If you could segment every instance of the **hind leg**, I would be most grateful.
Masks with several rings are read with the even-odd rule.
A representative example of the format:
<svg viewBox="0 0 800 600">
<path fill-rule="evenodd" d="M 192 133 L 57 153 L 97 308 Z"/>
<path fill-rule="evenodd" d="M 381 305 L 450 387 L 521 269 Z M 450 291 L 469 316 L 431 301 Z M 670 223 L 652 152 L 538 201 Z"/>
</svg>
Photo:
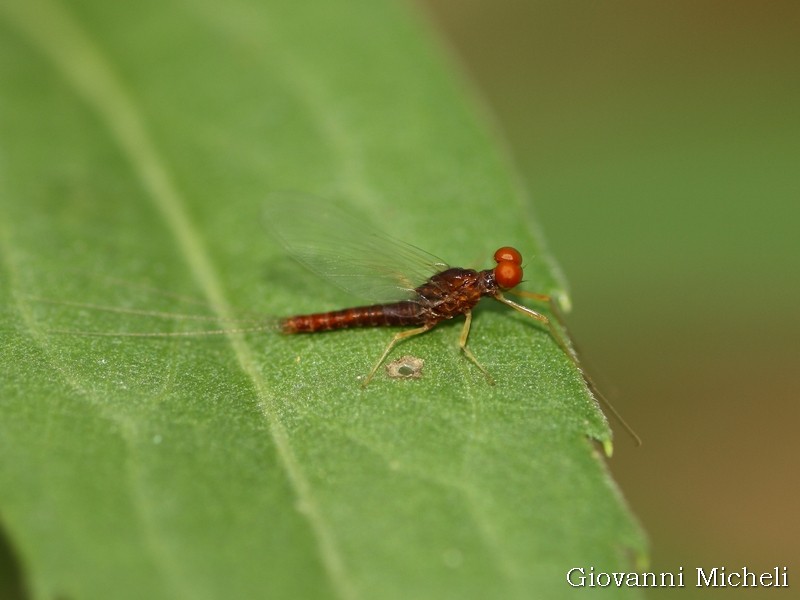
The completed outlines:
<svg viewBox="0 0 800 600">
<path fill-rule="evenodd" d="M 405 339 L 424 333 L 432 328 L 432 325 L 426 325 L 411 330 L 407 330 L 396 334 L 389 343 L 386 348 L 365 379 L 362 383 L 362 388 L 367 386 L 375 374 L 377 370 L 384 361 L 395 345 Z"/>
</svg>

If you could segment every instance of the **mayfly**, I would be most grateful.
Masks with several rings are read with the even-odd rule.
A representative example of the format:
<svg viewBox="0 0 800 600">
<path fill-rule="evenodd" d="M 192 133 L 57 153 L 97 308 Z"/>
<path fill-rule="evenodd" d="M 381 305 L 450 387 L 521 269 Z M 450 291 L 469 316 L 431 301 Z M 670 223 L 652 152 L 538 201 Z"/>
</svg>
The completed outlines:
<svg viewBox="0 0 800 600">
<path fill-rule="evenodd" d="M 467 346 L 473 310 L 483 297 L 490 297 L 533 319 L 543 326 L 578 371 L 593 394 L 605 404 L 639 445 L 641 441 L 632 429 L 603 396 L 581 366 L 575 353 L 561 332 L 566 330 L 555 300 L 550 294 L 514 290 L 523 280 L 523 261 L 520 251 L 510 246 L 500 247 L 493 254 L 494 266 L 484 270 L 450 267 L 436 256 L 384 234 L 363 232 L 354 227 L 352 217 L 299 195 L 291 195 L 273 203 L 267 211 L 268 226 L 294 259 L 348 291 L 376 300 L 371 304 L 330 311 L 289 316 L 278 321 L 279 330 L 285 334 L 313 333 L 360 327 L 413 327 L 395 334 L 362 382 L 365 388 L 396 345 L 404 340 L 427 332 L 440 323 L 463 315 L 465 319 L 459 339 L 460 350 L 485 376 L 490 383 L 494 383 L 491 375 Z M 547 306 L 558 327 L 549 316 L 507 298 L 505 292 L 527 298 Z"/>
<path fill-rule="evenodd" d="M 330 311 L 291 316 L 278 320 L 278 329 L 285 334 L 313 333 L 359 327 L 413 327 L 395 334 L 362 382 L 362 386 L 367 386 L 394 347 L 402 341 L 430 330 L 440 323 L 463 315 L 465 319 L 458 344 L 465 355 L 493 384 L 492 377 L 467 346 L 473 309 L 483 297 L 491 297 L 534 319 L 546 328 L 565 354 L 578 366 L 576 357 L 548 316 L 506 298 L 504 293 L 517 287 L 523 279 L 522 257 L 519 251 L 509 246 L 499 248 L 493 255 L 495 266 L 481 271 L 450 266 L 436 256 L 370 228 L 359 227 L 363 221 L 330 205 L 300 194 L 284 194 L 273 198 L 266 211 L 268 228 L 290 256 L 314 272 L 353 294 L 371 300 L 370 304 Z M 548 305 L 553 315 L 558 315 L 554 301 L 550 295 L 526 292 L 514 292 L 520 295 Z"/>
<path fill-rule="evenodd" d="M 502 247 L 494 253 L 495 267 L 481 271 L 456 267 L 440 270 L 414 289 L 409 298 L 397 301 L 287 317 L 279 321 L 280 330 L 286 334 L 312 333 L 358 327 L 415 326 L 411 329 L 396 333 L 361 384 L 366 386 L 397 343 L 405 339 L 427 332 L 441 322 L 464 314 L 465 320 L 459 341 L 461 350 L 492 383 L 492 377 L 466 345 L 472 319 L 472 310 L 485 295 L 508 305 L 543 324 L 568 356 L 574 359 L 570 350 L 548 317 L 505 297 L 502 293 L 516 287 L 522 280 L 523 273 L 521 252 L 512 247 Z M 549 295 L 525 293 L 524 296 L 554 305 Z"/>
</svg>

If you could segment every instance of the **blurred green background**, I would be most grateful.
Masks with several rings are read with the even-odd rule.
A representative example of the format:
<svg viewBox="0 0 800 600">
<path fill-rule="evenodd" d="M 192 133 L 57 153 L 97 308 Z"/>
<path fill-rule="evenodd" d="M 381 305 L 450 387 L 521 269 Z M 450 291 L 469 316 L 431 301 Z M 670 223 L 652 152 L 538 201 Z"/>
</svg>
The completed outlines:
<svg viewBox="0 0 800 600">
<path fill-rule="evenodd" d="M 799 362 L 800 242 L 800 3 L 731 1 L 622 2 L 617 3 L 427 0 L 421 3 L 488 104 L 522 172 L 552 248 L 572 285 L 572 330 L 592 371 L 645 441 L 636 449 L 617 424 L 616 456 L 609 463 L 627 499 L 650 535 L 654 570 L 673 570 L 683 565 L 693 586 L 695 567 L 768 569 L 785 564 L 798 580 L 800 519 Z M 681 597 L 731 595 L 732 590 L 687 589 Z M 750 589 L 748 599 L 776 592 Z M 647 597 L 672 593 L 655 589 Z"/>
</svg>

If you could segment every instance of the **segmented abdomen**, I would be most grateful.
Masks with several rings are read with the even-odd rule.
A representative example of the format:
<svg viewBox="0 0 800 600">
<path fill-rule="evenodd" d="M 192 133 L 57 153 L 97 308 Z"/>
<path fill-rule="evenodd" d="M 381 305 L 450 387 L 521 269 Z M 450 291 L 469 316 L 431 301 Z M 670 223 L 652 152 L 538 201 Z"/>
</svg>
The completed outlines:
<svg viewBox="0 0 800 600">
<path fill-rule="evenodd" d="M 426 309 L 417 302 L 409 301 L 403 301 L 396 303 L 357 307 L 328 312 L 294 316 L 283 319 L 280 323 L 281 331 L 286 334 L 309 333 L 358 327 L 403 326 L 412 325 L 420 325 L 426 322 Z"/>
</svg>

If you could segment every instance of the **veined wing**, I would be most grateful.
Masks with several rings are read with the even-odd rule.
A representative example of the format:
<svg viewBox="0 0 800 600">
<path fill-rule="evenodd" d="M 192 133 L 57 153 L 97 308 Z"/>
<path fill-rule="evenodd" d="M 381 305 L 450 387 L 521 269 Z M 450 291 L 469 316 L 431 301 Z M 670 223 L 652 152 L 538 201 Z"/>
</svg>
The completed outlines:
<svg viewBox="0 0 800 600">
<path fill-rule="evenodd" d="M 265 211 L 266 224 L 272 236 L 282 244 L 290 256 L 315 273 L 350 293 L 372 302 L 390 302 L 414 297 L 414 289 L 434 274 L 447 268 L 447 264 L 439 258 L 416 247 L 396 239 L 371 227 L 365 219 L 349 213 L 331 203 L 306 194 L 294 192 L 282 192 L 269 194 Z"/>
</svg>

